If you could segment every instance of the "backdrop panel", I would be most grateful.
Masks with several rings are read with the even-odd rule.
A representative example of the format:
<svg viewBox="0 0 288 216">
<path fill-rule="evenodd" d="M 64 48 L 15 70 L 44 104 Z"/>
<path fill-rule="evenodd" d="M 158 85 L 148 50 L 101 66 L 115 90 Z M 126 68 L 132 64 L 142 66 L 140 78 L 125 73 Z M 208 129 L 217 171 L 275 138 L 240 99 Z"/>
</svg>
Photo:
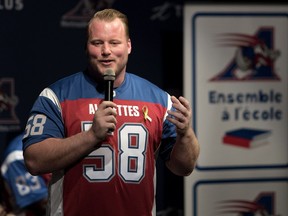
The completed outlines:
<svg viewBox="0 0 288 216">
<path fill-rule="evenodd" d="M 288 197 L 287 187 L 288 141 L 287 137 L 288 125 L 287 109 L 288 101 L 288 65 L 287 61 L 288 55 L 288 7 L 284 5 L 207 5 L 187 4 L 184 11 L 184 80 L 185 96 L 192 100 L 194 115 L 193 124 L 201 146 L 201 153 L 194 176 L 185 179 L 185 215 L 201 216 L 228 215 L 253 215 L 257 212 L 264 212 L 268 215 L 287 215 L 288 209 L 282 197 Z M 255 207 L 242 206 L 245 202 L 249 203 Z M 262 210 L 256 206 L 261 204 Z M 263 194 L 270 194 L 266 198 Z M 219 205 L 225 203 L 224 207 Z"/>
</svg>

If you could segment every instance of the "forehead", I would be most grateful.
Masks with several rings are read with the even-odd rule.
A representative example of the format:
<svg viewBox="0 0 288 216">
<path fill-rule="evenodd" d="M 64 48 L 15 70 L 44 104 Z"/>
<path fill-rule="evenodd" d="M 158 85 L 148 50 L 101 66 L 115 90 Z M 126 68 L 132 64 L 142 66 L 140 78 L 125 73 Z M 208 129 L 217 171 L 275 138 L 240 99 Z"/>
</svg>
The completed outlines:
<svg viewBox="0 0 288 216">
<path fill-rule="evenodd" d="M 118 18 L 114 19 L 109 21 L 97 19 L 93 19 L 90 24 L 89 27 L 89 35 L 93 37 L 96 36 L 106 36 L 106 37 L 110 35 L 110 36 L 114 35 L 121 36 L 125 36 L 125 28 L 123 22 Z"/>
</svg>

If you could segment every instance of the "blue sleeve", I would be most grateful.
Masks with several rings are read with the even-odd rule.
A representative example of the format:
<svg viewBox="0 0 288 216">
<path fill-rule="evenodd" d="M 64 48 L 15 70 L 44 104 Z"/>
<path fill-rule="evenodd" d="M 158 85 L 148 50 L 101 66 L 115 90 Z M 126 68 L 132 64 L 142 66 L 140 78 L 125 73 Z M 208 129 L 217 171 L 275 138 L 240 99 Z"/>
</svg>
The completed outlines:
<svg viewBox="0 0 288 216">
<path fill-rule="evenodd" d="M 61 109 L 60 104 L 56 102 L 58 101 L 54 93 L 52 98 L 48 97 L 53 93 L 51 89 L 45 89 L 37 99 L 34 104 L 31 110 L 29 118 L 27 122 L 25 130 L 25 134 L 23 138 L 23 149 L 26 149 L 30 145 L 34 143 L 39 142 L 47 138 L 56 137 L 63 138 L 65 134 L 64 130 L 64 126 L 61 113 Z"/>
</svg>

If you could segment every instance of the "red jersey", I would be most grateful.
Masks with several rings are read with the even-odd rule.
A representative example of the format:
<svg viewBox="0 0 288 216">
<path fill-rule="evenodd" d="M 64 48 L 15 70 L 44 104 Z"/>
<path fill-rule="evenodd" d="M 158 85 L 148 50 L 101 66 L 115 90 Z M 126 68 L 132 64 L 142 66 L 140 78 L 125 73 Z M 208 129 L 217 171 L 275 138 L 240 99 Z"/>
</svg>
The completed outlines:
<svg viewBox="0 0 288 216">
<path fill-rule="evenodd" d="M 101 145 L 98 149 L 92 152 L 85 158 L 69 168 L 52 174 L 49 209 L 51 215 L 64 215 L 71 216 L 75 215 L 106 216 L 149 216 L 156 215 L 155 199 L 156 183 L 156 168 L 155 164 L 158 153 L 168 155 L 174 143 L 166 143 L 160 148 L 161 141 L 170 138 L 176 139 L 175 126 L 165 120 L 167 109 L 171 109 L 170 95 L 146 80 L 127 72 L 124 83 L 114 91 L 114 101 L 117 105 L 117 128 Z M 27 125 L 35 124 L 36 120 L 44 133 L 36 135 L 29 135 L 24 140 L 24 148 L 48 137 L 68 137 L 83 131 L 87 130 L 91 127 L 93 118 L 98 106 L 104 98 L 104 93 L 98 90 L 97 86 L 85 73 L 81 72 L 58 81 L 42 92 L 33 106 Z"/>
</svg>

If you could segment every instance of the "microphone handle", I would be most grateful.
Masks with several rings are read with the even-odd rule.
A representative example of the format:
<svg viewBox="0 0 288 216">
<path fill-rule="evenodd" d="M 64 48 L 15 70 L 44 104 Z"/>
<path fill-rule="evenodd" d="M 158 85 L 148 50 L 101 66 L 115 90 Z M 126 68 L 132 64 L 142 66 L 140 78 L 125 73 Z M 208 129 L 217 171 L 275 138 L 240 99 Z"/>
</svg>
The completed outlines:
<svg viewBox="0 0 288 216">
<path fill-rule="evenodd" d="M 107 101 L 113 101 L 113 81 L 109 80 L 106 82 L 105 94 L 105 98 L 103 98 Z"/>
<path fill-rule="evenodd" d="M 105 96 L 104 97 L 105 101 L 113 101 L 113 83 L 115 83 L 111 80 L 106 80 L 105 92 Z M 112 134 L 114 130 L 112 129 L 108 129 L 108 131 L 111 135 Z"/>
</svg>

